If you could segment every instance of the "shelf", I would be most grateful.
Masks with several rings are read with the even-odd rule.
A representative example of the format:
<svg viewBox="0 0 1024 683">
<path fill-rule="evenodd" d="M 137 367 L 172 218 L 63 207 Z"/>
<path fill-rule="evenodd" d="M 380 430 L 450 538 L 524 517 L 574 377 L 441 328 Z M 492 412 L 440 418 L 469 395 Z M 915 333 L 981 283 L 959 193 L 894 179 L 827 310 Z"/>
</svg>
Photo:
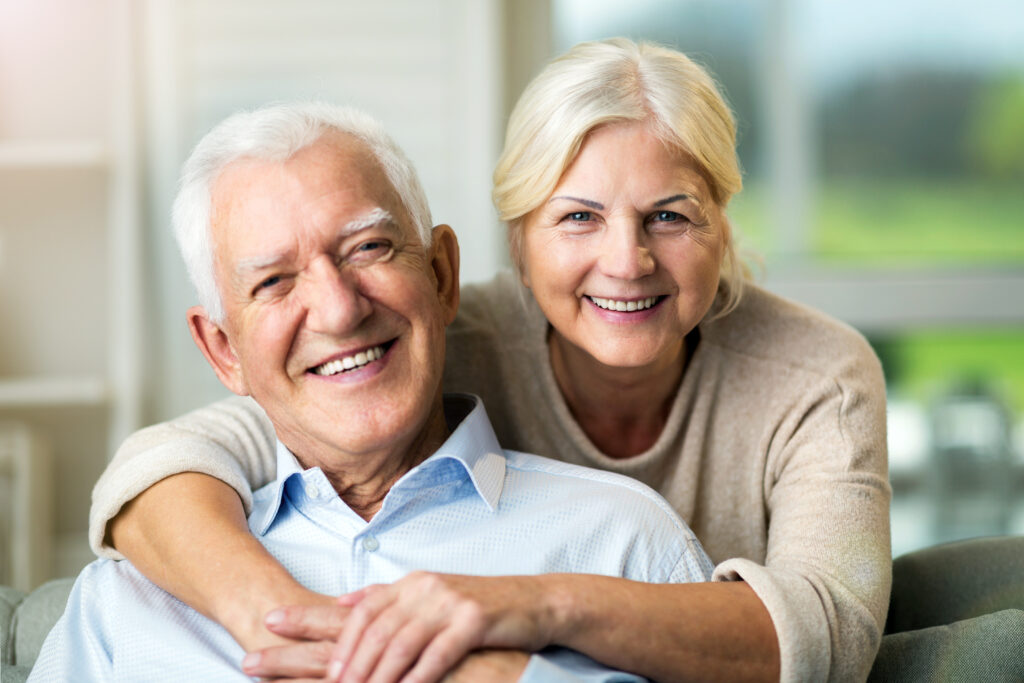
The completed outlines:
<svg viewBox="0 0 1024 683">
<path fill-rule="evenodd" d="M 0 379 L 0 409 L 66 405 L 103 405 L 108 399 L 108 392 L 106 384 L 102 379 L 86 377 L 55 377 L 53 378 L 34 378 Z"/>
<path fill-rule="evenodd" d="M 51 168 L 103 168 L 109 163 L 109 155 L 108 148 L 104 143 L 94 140 L 42 141 L 20 141 L 8 140 L 0 142 L 0 169 Z"/>
</svg>

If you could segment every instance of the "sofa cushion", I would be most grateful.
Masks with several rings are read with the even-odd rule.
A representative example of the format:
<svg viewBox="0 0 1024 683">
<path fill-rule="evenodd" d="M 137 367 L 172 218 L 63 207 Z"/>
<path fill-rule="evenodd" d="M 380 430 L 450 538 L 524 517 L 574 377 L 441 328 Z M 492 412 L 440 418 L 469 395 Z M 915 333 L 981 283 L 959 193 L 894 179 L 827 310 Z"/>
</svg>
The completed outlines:
<svg viewBox="0 0 1024 683">
<path fill-rule="evenodd" d="M 985 681 L 991 683 L 1024 681 L 1024 611 L 1017 609 L 1007 609 L 993 613 L 955 622 L 951 624 L 886 635 L 868 680 L 872 683 Z"/>
<path fill-rule="evenodd" d="M 25 680 L 35 661 L 45 638 L 64 610 L 74 579 L 64 578 L 44 584 L 29 594 L 7 587 L 0 587 L 0 649 L 2 653 L 2 683 L 20 683 Z"/>
</svg>

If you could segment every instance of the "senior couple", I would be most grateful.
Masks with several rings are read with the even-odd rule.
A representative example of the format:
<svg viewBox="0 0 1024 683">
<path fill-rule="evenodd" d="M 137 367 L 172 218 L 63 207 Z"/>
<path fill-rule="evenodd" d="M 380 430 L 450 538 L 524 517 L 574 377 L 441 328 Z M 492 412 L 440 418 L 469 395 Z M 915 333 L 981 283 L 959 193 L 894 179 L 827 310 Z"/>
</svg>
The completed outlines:
<svg viewBox="0 0 1024 683">
<path fill-rule="evenodd" d="M 495 203 L 508 229 L 516 273 L 458 291 L 458 244 L 450 227 L 435 226 L 409 162 L 372 121 L 351 111 L 318 104 L 277 107 L 231 117 L 202 139 L 185 166 L 173 222 L 200 304 L 187 313 L 192 336 L 225 386 L 249 399 L 232 399 L 138 433 L 123 446 L 95 490 L 91 537 L 100 554 L 133 562 L 98 561 L 84 571 L 32 674 L 39 680 L 271 677 L 356 681 L 519 680 L 846 680 L 866 677 L 882 631 L 890 581 L 883 383 L 877 361 L 861 337 L 842 325 L 744 283 L 723 209 L 741 184 L 731 114 L 707 73 L 676 51 L 617 39 L 578 46 L 549 65 L 528 87 L 510 119 L 506 146 L 495 172 Z"/>
</svg>

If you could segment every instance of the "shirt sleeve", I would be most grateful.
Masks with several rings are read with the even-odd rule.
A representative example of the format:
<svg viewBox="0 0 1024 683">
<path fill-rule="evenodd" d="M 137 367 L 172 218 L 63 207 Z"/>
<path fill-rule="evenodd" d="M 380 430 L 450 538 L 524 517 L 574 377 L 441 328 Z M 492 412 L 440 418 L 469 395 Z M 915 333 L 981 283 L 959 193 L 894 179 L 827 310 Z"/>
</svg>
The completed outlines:
<svg viewBox="0 0 1024 683">
<path fill-rule="evenodd" d="M 743 558 L 728 559 L 716 568 L 712 580 L 744 580 L 757 594 L 771 615 L 779 640 L 782 681 L 814 680 L 829 681 L 865 680 L 879 646 L 886 615 L 891 579 L 891 555 L 889 537 L 889 504 L 891 495 L 887 474 L 884 383 L 880 366 L 869 349 L 844 361 L 837 379 L 831 379 L 803 395 L 777 433 L 765 477 L 765 499 L 770 520 L 764 566 Z"/>
<path fill-rule="evenodd" d="M 665 582 L 669 583 L 685 583 L 710 581 L 713 573 L 714 565 L 697 539 L 694 537 L 687 540 L 683 550 Z"/>
<path fill-rule="evenodd" d="M 107 646 L 105 625 L 90 617 L 85 607 L 89 567 L 74 583 L 64 612 L 46 637 L 28 678 L 28 682 L 67 681 L 102 682 L 114 679 L 111 653 Z"/>
<path fill-rule="evenodd" d="M 130 436 L 118 450 L 93 489 L 89 531 L 90 545 L 97 556 L 123 560 L 123 556 L 104 542 L 108 523 L 124 505 L 150 486 L 166 477 L 183 472 L 197 472 L 207 474 L 223 481 L 236 490 L 241 498 L 247 515 L 251 510 L 252 492 L 274 478 L 276 469 L 276 439 L 273 427 L 261 408 L 250 398 L 233 397 L 192 412 L 174 420 L 143 429 Z"/>
<path fill-rule="evenodd" d="M 519 680 L 519 683 L 642 683 L 649 680 L 643 677 L 607 668 L 586 656 L 573 650 L 562 648 L 548 648 L 533 655 Z"/>
</svg>

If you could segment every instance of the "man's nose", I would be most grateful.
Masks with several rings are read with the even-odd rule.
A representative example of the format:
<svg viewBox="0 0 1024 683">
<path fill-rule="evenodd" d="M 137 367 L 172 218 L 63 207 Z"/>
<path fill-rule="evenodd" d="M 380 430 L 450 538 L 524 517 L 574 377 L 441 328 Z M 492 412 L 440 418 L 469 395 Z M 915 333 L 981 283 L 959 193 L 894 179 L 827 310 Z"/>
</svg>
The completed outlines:
<svg viewBox="0 0 1024 683">
<path fill-rule="evenodd" d="M 372 313 L 372 304 L 360 291 L 358 273 L 350 269 L 339 268 L 331 259 L 325 257 L 317 260 L 309 266 L 301 286 L 303 287 L 302 298 L 306 311 L 306 325 L 311 331 L 335 335 L 347 333 L 354 329 Z"/>
<path fill-rule="evenodd" d="M 605 228 L 601 241 L 599 259 L 599 266 L 602 273 L 610 277 L 626 280 L 635 280 L 652 274 L 655 269 L 655 260 L 646 242 L 646 234 L 643 224 L 633 220 L 622 220 L 615 223 L 609 223 Z"/>
</svg>

